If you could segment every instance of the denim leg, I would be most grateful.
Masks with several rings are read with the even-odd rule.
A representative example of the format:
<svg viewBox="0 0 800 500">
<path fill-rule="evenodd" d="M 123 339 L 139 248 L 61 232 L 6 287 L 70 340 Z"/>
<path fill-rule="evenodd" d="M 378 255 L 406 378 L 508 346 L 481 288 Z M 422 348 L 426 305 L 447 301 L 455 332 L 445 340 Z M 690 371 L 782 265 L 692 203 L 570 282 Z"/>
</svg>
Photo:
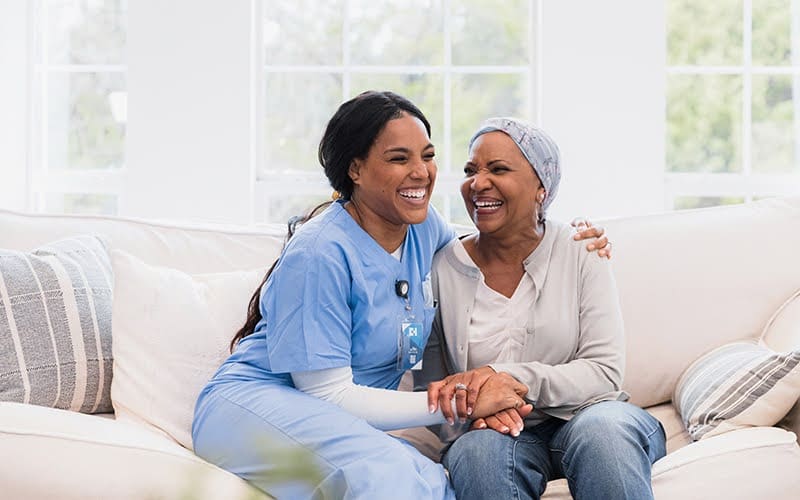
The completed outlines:
<svg viewBox="0 0 800 500">
<path fill-rule="evenodd" d="M 554 468 L 567 479 L 571 493 L 576 500 L 599 499 L 626 499 L 641 500 L 653 498 L 651 483 L 651 464 L 666 454 L 665 435 L 660 422 L 642 409 L 629 403 L 614 401 L 607 401 L 595 404 L 581 411 L 555 433 L 550 443 L 551 454 Z"/>
<path fill-rule="evenodd" d="M 552 473 L 547 441 L 531 431 L 525 430 L 516 438 L 487 429 L 470 431 L 458 438 L 451 446 L 443 458 L 442 462 L 448 470 L 458 500 L 481 499 L 539 499 Z"/>
</svg>

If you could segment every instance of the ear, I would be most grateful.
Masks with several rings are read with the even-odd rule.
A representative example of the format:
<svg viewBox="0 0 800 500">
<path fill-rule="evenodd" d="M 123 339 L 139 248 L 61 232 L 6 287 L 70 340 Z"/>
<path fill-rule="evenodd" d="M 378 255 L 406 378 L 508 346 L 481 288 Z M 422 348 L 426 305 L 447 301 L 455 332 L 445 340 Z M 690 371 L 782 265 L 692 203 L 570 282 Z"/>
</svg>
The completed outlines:
<svg viewBox="0 0 800 500">
<path fill-rule="evenodd" d="M 354 184 L 358 184 L 360 177 L 361 161 L 358 159 L 353 159 L 348 170 L 348 176 L 350 177 Z"/>
<path fill-rule="evenodd" d="M 546 192 L 544 188 L 540 187 L 538 190 L 537 195 L 537 201 L 542 204 L 544 200 L 546 195 Z"/>
</svg>

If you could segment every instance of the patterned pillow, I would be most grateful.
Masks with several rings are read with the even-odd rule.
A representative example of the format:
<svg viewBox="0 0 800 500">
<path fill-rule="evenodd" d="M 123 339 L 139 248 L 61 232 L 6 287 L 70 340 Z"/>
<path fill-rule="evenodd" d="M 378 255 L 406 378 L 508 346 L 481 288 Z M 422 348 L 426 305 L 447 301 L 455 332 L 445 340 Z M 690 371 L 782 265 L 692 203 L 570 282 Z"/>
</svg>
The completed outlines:
<svg viewBox="0 0 800 500">
<path fill-rule="evenodd" d="M 697 360 L 683 373 L 676 386 L 673 402 L 693 439 L 697 440 L 744 427 L 774 425 L 782 419 L 800 397 L 800 351 L 778 353 L 760 344 L 737 342 L 722 346 L 706 354 Z"/>
<path fill-rule="evenodd" d="M 112 369 L 111 324 L 113 279 L 108 251 L 102 240 L 93 236 L 81 236 L 51 243 L 28 253 L 0 249 L 0 401 L 20 402 L 89 413 L 113 412 L 110 397 Z"/>
</svg>

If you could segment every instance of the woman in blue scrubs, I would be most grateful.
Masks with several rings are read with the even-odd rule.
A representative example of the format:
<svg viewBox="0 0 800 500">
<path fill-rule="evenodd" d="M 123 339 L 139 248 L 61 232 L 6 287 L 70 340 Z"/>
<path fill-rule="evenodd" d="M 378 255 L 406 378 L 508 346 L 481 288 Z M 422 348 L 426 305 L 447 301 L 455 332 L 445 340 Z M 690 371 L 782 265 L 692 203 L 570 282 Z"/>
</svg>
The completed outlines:
<svg viewBox="0 0 800 500">
<path fill-rule="evenodd" d="M 445 422 L 440 410 L 428 408 L 426 394 L 395 391 L 404 372 L 420 360 L 435 311 L 430 282 L 432 255 L 456 235 L 429 204 L 437 174 L 429 122 L 415 105 L 392 92 L 366 92 L 343 104 L 329 122 L 319 148 L 319 160 L 340 199 L 304 225 L 289 242 L 251 306 L 248 322 L 237 336 L 238 346 L 198 397 L 193 425 L 194 450 L 199 456 L 247 480 L 278 498 L 453 498 L 453 493 L 443 468 L 383 430 Z M 322 479 L 318 484 L 270 481 L 277 465 L 271 462 L 270 447 L 298 446 L 311 450 Z M 502 409 L 522 406 L 525 387 L 507 377 L 504 390 L 486 399 L 476 413 L 491 414 Z"/>
<path fill-rule="evenodd" d="M 430 332 L 435 309 L 430 280 L 432 256 L 456 235 L 429 204 L 437 173 L 428 120 L 414 104 L 392 92 L 366 92 L 342 104 L 328 124 L 319 146 L 319 160 L 330 182 L 341 198 L 303 225 L 291 239 L 251 301 L 247 322 L 234 338 L 235 350 L 198 397 L 192 431 L 195 452 L 206 460 L 236 474 L 279 498 L 453 498 L 453 492 L 442 466 L 427 459 L 408 444 L 382 431 L 446 422 L 440 408 L 428 406 L 427 394 L 395 391 L 404 372 L 418 363 Z M 532 410 L 522 399 L 528 389 L 507 374 L 497 374 L 492 385 L 498 389 L 484 392 L 475 404 L 474 417 L 488 416 L 507 408 L 524 415 Z M 317 482 L 275 480 L 283 458 L 272 456 L 270 450 L 298 446 L 309 450 L 321 479 Z M 584 237 L 601 235 L 590 231 Z"/>
</svg>

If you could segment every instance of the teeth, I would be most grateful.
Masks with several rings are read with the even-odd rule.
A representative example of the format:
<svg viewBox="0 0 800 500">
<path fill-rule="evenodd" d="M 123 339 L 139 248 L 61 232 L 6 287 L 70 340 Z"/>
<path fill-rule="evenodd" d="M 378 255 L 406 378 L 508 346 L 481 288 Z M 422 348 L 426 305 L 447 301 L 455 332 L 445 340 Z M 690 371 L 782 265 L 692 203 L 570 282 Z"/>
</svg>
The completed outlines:
<svg viewBox="0 0 800 500">
<path fill-rule="evenodd" d="M 400 191 L 400 195 L 407 198 L 414 199 L 421 199 L 425 197 L 426 191 L 425 189 L 421 189 L 417 190 L 408 190 Z"/>
<path fill-rule="evenodd" d="M 498 201 L 475 201 L 474 204 L 477 208 L 491 208 L 498 207 L 502 205 L 502 202 Z"/>
</svg>

